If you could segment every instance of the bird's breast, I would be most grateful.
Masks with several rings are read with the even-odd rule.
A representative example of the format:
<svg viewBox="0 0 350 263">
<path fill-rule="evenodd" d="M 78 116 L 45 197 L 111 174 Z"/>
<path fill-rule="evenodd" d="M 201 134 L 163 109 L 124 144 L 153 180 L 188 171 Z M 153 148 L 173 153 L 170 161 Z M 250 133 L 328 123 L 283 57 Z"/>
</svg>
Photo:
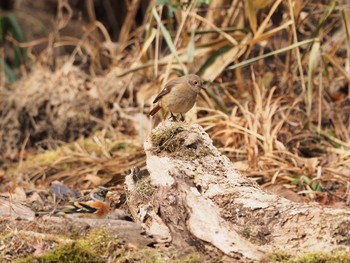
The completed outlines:
<svg viewBox="0 0 350 263">
<path fill-rule="evenodd" d="M 194 105 L 196 100 L 197 95 L 196 93 L 191 91 L 188 91 L 184 93 L 186 94 L 179 92 L 181 93 L 175 92 L 171 92 L 162 98 L 161 104 L 164 109 L 173 113 L 185 113 L 191 109 Z"/>
</svg>

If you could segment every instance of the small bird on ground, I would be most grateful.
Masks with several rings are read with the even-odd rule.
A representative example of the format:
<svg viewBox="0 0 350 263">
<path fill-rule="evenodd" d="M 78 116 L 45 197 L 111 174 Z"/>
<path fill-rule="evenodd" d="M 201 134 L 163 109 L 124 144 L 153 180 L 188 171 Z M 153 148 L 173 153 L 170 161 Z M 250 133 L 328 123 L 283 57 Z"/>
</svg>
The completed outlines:
<svg viewBox="0 0 350 263">
<path fill-rule="evenodd" d="M 104 218 L 108 215 L 110 208 L 108 197 L 108 189 L 100 186 L 97 190 L 90 192 L 89 200 L 85 201 L 79 201 L 72 202 L 68 205 L 60 209 L 56 210 L 53 214 L 57 215 L 61 215 L 68 214 L 80 217 L 93 218 Z"/>
<path fill-rule="evenodd" d="M 194 105 L 196 101 L 197 96 L 202 88 L 204 91 L 203 83 L 200 77 L 194 74 L 190 74 L 185 76 L 184 76 L 173 79 L 166 84 L 165 87 L 154 100 L 153 102 L 158 104 L 150 111 L 149 115 L 154 116 L 162 107 L 166 112 L 170 112 L 172 120 L 177 120 L 173 113 L 180 114 L 182 120 L 184 120 L 183 114 L 189 111 Z"/>
</svg>

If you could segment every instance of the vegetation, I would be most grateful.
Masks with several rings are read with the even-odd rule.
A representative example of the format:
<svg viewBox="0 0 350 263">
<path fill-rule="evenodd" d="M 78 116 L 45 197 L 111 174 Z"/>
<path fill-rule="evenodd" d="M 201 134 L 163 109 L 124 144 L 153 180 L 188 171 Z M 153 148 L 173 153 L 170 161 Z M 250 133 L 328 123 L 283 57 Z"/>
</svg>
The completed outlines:
<svg viewBox="0 0 350 263">
<path fill-rule="evenodd" d="M 0 183 L 0 194 L 19 187 L 24 189 L 28 197 L 33 194 L 33 189 L 47 190 L 50 183 L 57 180 L 80 190 L 102 184 L 111 186 L 122 183 L 124 177 L 132 167 L 145 167 L 143 143 L 159 118 L 152 120 L 146 117 L 155 96 L 170 78 L 194 72 L 203 78 L 207 92 L 201 94 L 196 109 L 187 114 L 187 121 L 202 125 L 222 153 L 228 156 L 238 169 L 264 187 L 278 184 L 293 191 L 305 200 L 340 207 L 348 205 L 350 198 L 350 131 L 350 72 L 350 14 L 346 1 L 258 0 L 211 0 L 178 1 L 123 1 L 115 7 L 111 1 L 71 1 L 58 0 L 49 5 L 44 1 L 38 1 L 33 8 L 28 0 L 8 12 L 4 9 L 0 16 Z M 182 124 L 175 124 L 171 134 L 151 133 L 153 148 L 166 147 L 169 152 L 181 149 L 179 137 L 185 130 Z M 189 157 L 204 156 L 209 153 L 188 149 Z M 37 202 L 45 203 L 46 198 L 37 197 Z M 72 249 L 82 248 L 65 245 Z"/>
<path fill-rule="evenodd" d="M 301 262 L 306 263 L 329 262 L 345 262 L 343 263 L 350 262 L 349 254 L 344 251 L 334 251 L 330 252 L 316 252 L 294 255 L 289 255 L 288 253 L 284 252 L 278 252 L 274 253 L 262 261 L 265 262 L 270 262 L 293 263 L 297 263 Z"/>
</svg>

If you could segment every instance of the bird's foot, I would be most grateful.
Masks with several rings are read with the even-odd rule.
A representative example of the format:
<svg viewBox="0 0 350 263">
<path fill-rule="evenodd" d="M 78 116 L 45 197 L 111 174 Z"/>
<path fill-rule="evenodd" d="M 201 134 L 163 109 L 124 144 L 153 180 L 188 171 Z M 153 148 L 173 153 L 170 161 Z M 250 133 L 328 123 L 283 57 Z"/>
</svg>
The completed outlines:
<svg viewBox="0 0 350 263">
<path fill-rule="evenodd" d="M 184 116 L 181 114 L 180 113 L 181 118 L 180 116 L 180 121 L 184 122 L 185 120 Z"/>
<path fill-rule="evenodd" d="M 176 117 L 172 112 L 171 115 L 170 120 L 176 122 L 178 121 Z"/>
</svg>

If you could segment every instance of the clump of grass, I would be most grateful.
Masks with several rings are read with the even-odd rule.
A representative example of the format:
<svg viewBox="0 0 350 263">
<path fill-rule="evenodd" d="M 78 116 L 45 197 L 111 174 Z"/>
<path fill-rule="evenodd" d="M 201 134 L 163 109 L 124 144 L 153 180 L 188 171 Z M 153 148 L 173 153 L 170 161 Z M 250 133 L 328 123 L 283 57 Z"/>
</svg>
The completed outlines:
<svg viewBox="0 0 350 263">
<path fill-rule="evenodd" d="M 272 253 L 272 254 L 265 258 L 262 262 L 267 263 L 279 262 L 280 263 L 308 263 L 331 262 L 339 262 L 346 263 L 350 262 L 350 257 L 347 252 L 340 250 L 336 250 L 338 251 L 326 252 L 318 251 L 314 252 L 302 253 L 295 255 L 289 254 L 291 253 L 281 251 Z"/>
<path fill-rule="evenodd" d="M 132 203 L 144 203 L 148 202 L 145 200 L 151 200 L 153 196 L 153 194 L 155 190 L 154 186 L 151 185 L 149 176 L 146 176 L 135 182 L 135 186 L 134 190 L 130 193 L 129 198 L 131 201 L 132 199 Z"/>
<path fill-rule="evenodd" d="M 24 174 L 33 182 L 44 179 L 46 184 L 59 180 L 71 185 L 78 184 L 85 180 L 86 174 L 93 174 L 101 177 L 100 184 L 104 184 L 112 180 L 117 180 L 122 181 L 124 177 L 131 168 L 145 163 L 145 154 L 139 142 L 135 140 L 117 140 L 114 134 L 96 133 L 93 138 L 80 139 L 72 143 L 63 145 L 55 149 L 46 151 L 29 157 L 20 164 L 10 165 L 7 168 L 7 174 L 15 176 L 19 174 Z M 93 182 L 91 187 L 94 187 Z"/>
<path fill-rule="evenodd" d="M 171 153 L 175 152 L 179 148 L 178 135 L 181 133 L 185 131 L 185 127 L 183 124 L 179 123 L 172 123 L 170 126 L 165 128 L 154 131 L 151 132 L 150 138 L 152 145 L 158 152 L 163 151 Z"/>
<path fill-rule="evenodd" d="M 164 125 L 157 129 L 152 131 L 150 137 L 150 141 L 152 145 L 157 153 L 165 152 L 171 156 L 175 156 L 179 158 L 188 158 L 186 159 L 200 158 L 212 154 L 210 149 L 208 147 L 203 141 L 202 135 L 198 133 L 195 129 L 187 124 L 181 123 L 171 123 L 168 125 Z"/>
</svg>

